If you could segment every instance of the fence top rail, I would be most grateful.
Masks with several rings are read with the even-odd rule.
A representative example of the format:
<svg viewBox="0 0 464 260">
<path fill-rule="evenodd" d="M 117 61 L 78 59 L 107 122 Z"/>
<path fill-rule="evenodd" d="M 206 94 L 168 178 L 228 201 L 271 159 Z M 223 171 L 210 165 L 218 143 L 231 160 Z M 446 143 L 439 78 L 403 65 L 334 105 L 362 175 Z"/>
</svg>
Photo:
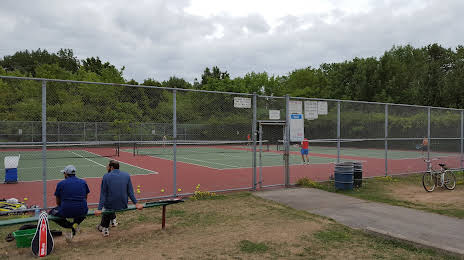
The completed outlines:
<svg viewBox="0 0 464 260">
<path fill-rule="evenodd" d="M 253 94 L 245 93 L 229 92 L 213 91 L 193 89 L 172 88 L 166 87 L 149 86 L 143 85 L 136 85 L 117 83 L 95 82 L 84 81 L 68 80 L 55 79 L 39 78 L 24 77 L 10 76 L 6 76 L 0 75 L 0 79 L 7 79 L 28 80 L 37 81 L 56 82 L 65 83 L 86 84 L 112 86 L 136 87 L 141 88 L 148 88 L 164 90 L 188 91 L 193 92 L 213 93 L 222 94 L 234 95 L 249 96 L 253 96 Z"/>
<path fill-rule="evenodd" d="M 212 93 L 233 95 L 252 96 L 256 94 L 229 92 L 214 91 L 191 89 L 174 88 L 153 86 L 137 85 L 126 84 L 116 83 L 94 82 L 85 81 L 65 80 L 58 79 L 38 78 L 26 77 L 8 76 L 0 75 L 0 79 L 6 79 L 29 80 L 35 81 L 58 82 L 65 83 L 88 84 L 96 85 L 115 86 L 135 87 L 144 88 L 152 88 L 154 89 L 178 91 Z M 340 102 L 369 104 L 388 105 L 397 106 L 416 107 L 425 108 L 440 109 L 449 110 L 464 111 L 464 109 L 452 108 L 438 107 L 418 105 L 404 104 L 386 103 L 382 102 L 360 101 L 349 100 L 333 99 L 316 98 L 298 97 L 289 97 L 292 99 L 303 100 L 326 101 Z M 270 96 L 263 96 L 259 95 L 259 97 L 276 98 L 284 98 L 286 97 Z"/>
<path fill-rule="evenodd" d="M 342 102 L 347 103 L 355 103 L 381 105 L 397 106 L 412 107 L 425 108 L 438 109 L 447 110 L 464 111 L 464 109 L 453 108 L 439 107 L 430 106 L 416 105 L 407 104 L 387 103 L 382 102 L 364 101 L 347 100 L 339 99 L 332 99 L 318 98 L 298 97 L 290 97 L 290 99 L 297 100 L 301 100 L 322 101 Z"/>
</svg>

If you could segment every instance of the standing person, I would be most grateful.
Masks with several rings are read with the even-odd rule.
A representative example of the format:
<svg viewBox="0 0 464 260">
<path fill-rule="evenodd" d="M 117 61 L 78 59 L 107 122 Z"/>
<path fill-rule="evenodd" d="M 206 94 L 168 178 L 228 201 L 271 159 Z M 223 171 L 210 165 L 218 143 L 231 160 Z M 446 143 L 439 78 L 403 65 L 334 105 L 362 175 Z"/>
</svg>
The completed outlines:
<svg viewBox="0 0 464 260">
<path fill-rule="evenodd" d="M 303 164 L 309 164 L 309 140 L 306 138 L 305 137 L 301 143 L 301 154 L 303 162 Z M 306 157 L 306 162 L 305 160 Z"/>
<path fill-rule="evenodd" d="M 102 214 L 103 207 L 105 210 L 112 211 L 126 209 L 128 205 L 128 196 L 140 211 L 144 206 L 138 203 L 134 195 L 133 189 L 129 173 L 119 171 L 119 162 L 111 159 L 107 167 L 107 173 L 103 177 L 101 185 L 100 198 L 98 209 L 94 211 L 96 216 L 102 215 L 101 222 L 96 228 L 101 231 L 103 236 L 109 236 L 109 228 L 110 222 L 112 227 L 114 227 L 118 225 L 115 212 Z"/>
<path fill-rule="evenodd" d="M 424 156 L 424 154 L 427 150 L 428 152 L 428 147 L 429 143 L 428 138 L 427 139 L 424 135 L 422 142 L 422 156 Z"/>
<path fill-rule="evenodd" d="M 64 175 L 64 179 L 57 184 L 55 193 L 57 206 L 50 211 L 49 214 L 59 218 L 52 220 L 62 227 L 71 229 L 71 233 L 65 233 L 65 237 L 67 241 L 71 241 L 73 237 L 79 229 L 79 226 L 86 217 L 88 211 L 87 200 L 87 196 L 90 191 L 85 180 L 80 179 L 76 177 L 76 168 L 72 165 L 68 165 L 61 171 Z M 66 218 L 73 218 L 73 222 L 69 222 Z"/>
</svg>

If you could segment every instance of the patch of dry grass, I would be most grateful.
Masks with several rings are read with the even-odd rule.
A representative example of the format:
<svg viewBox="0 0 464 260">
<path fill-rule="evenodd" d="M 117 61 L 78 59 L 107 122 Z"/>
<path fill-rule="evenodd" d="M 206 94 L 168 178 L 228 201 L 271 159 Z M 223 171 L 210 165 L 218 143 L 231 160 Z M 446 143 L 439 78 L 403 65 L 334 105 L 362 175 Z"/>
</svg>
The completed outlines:
<svg viewBox="0 0 464 260">
<path fill-rule="evenodd" d="M 67 244 L 62 237 L 56 239 L 55 252 L 47 259 L 205 259 L 332 259 L 336 258 L 353 259 L 370 259 L 375 258 L 398 259 L 420 259 L 429 258 L 440 259 L 445 257 L 432 250 L 417 249 L 408 245 L 380 239 L 340 225 L 330 220 L 301 211 L 295 210 L 282 205 L 253 196 L 249 193 L 235 193 L 216 200 L 189 201 L 167 207 L 167 230 L 161 230 L 161 208 L 151 208 L 141 211 L 128 211 L 118 215 L 119 226 L 110 230 L 110 237 L 104 238 L 94 228 L 100 219 L 90 216 L 82 225 L 83 232 L 76 237 L 71 244 Z M 31 258 L 29 249 L 17 249 L 13 243 L 2 242 L 0 248 L 0 259 L 27 259 Z M 19 227 L 1 227 L 0 234 L 3 238 L 8 232 L 15 231 Z"/>
</svg>

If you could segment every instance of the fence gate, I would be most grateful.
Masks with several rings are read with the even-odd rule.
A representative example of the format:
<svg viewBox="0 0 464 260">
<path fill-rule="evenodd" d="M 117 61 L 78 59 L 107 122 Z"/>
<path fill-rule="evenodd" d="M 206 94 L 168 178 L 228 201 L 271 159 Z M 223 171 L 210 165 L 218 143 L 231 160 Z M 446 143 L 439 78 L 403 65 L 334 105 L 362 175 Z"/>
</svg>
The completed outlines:
<svg viewBox="0 0 464 260">
<path fill-rule="evenodd" d="M 258 121 L 258 134 L 259 138 L 258 147 L 259 154 L 258 161 L 259 172 L 258 183 L 260 188 L 274 186 L 284 184 L 284 176 L 285 172 L 284 163 L 284 145 L 283 141 L 285 133 L 285 121 L 279 121 L 262 120 Z"/>
</svg>

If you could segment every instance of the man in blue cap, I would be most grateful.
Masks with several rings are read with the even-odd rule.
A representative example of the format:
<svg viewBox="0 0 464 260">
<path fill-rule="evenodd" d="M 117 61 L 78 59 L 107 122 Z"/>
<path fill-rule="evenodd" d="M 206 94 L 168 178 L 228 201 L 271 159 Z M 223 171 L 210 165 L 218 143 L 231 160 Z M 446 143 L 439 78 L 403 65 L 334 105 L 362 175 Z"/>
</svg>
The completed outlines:
<svg viewBox="0 0 464 260">
<path fill-rule="evenodd" d="M 66 240 L 71 241 L 73 237 L 79 229 L 79 225 L 86 217 L 88 211 L 87 200 L 87 196 L 90 191 L 85 180 L 80 179 L 76 177 L 76 168 L 72 165 L 68 165 L 61 171 L 64 175 L 64 180 L 60 181 L 57 185 L 55 193 L 57 207 L 53 208 L 49 213 L 49 214 L 59 218 L 54 220 L 57 224 L 65 228 L 71 228 L 71 232 L 69 234 L 65 233 Z M 67 218 L 73 218 L 73 222 L 68 221 Z"/>
</svg>

